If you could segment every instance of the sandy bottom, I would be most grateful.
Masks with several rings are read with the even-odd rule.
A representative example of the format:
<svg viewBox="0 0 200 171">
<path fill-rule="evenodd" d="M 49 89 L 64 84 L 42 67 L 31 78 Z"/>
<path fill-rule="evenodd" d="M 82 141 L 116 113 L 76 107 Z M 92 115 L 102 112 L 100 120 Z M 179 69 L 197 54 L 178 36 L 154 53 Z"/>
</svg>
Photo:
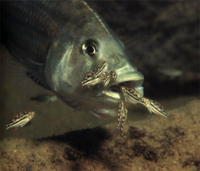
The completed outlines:
<svg viewBox="0 0 200 171">
<path fill-rule="evenodd" d="M 125 132 L 126 140 L 123 139 L 116 128 L 116 123 L 113 123 L 91 129 L 84 129 L 46 138 L 38 139 L 10 138 L 3 139 L 0 143 L 0 155 L 1 159 L 0 170 L 74 170 L 107 170 L 158 171 L 167 171 L 171 170 L 176 171 L 182 170 L 189 171 L 196 171 L 200 170 L 200 139 L 199 135 L 200 129 L 200 107 L 199 109 L 200 100 L 196 99 L 183 106 L 170 110 L 169 109 L 170 116 L 168 119 L 160 116 L 152 115 L 145 119 L 136 121 L 128 120 L 125 126 Z"/>
</svg>

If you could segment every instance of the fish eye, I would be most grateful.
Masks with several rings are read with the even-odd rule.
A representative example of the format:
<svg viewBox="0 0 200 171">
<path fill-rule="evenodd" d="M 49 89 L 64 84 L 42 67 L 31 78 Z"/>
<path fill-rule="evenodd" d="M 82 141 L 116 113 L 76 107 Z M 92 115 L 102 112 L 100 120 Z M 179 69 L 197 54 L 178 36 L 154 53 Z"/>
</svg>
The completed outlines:
<svg viewBox="0 0 200 171">
<path fill-rule="evenodd" d="M 82 49 L 84 53 L 85 54 L 91 56 L 91 57 L 96 55 L 98 51 L 97 50 L 97 43 L 93 40 L 88 40 L 82 45 Z"/>
</svg>

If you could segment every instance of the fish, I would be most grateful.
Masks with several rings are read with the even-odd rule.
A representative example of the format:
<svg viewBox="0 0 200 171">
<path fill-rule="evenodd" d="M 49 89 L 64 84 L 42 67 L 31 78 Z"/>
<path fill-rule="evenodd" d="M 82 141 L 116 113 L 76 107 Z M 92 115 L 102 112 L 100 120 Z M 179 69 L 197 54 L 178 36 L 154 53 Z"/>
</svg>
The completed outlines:
<svg viewBox="0 0 200 171">
<path fill-rule="evenodd" d="M 145 105 L 151 114 L 152 112 L 154 113 L 165 117 L 169 117 L 169 114 L 166 112 L 164 107 L 158 102 L 150 99 L 144 98 L 143 99 L 145 103 Z"/>
<path fill-rule="evenodd" d="M 125 109 L 124 106 L 124 102 L 125 101 L 121 100 L 119 102 L 119 107 L 117 112 L 118 114 L 118 124 L 117 128 L 121 127 L 120 126 L 120 124 L 122 117 L 121 117 L 123 114 Z"/>
<path fill-rule="evenodd" d="M 86 86 L 90 87 L 100 83 L 102 82 L 101 74 L 102 76 L 106 70 L 107 71 L 108 66 L 108 62 L 106 61 L 99 61 L 99 65 L 98 63 L 97 68 L 87 72 L 84 75 L 84 80 L 82 82 L 82 86 Z"/>
<path fill-rule="evenodd" d="M 107 71 L 109 73 L 114 70 L 117 76 L 116 81 L 120 86 L 128 83 L 129 87 L 135 88 L 143 91 L 142 85 L 144 80 L 143 74 L 135 67 L 126 54 L 124 45 L 120 39 L 116 36 L 105 22 L 85 1 L 79 0 L 55 1 L 39 0 L 37 1 L 1 1 L 1 28 L 3 43 L 5 44 L 14 60 L 23 65 L 26 69 L 26 75 L 32 79 L 37 84 L 55 93 L 55 95 L 68 105 L 78 110 L 93 114 L 103 119 L 117 117 L 118 99 L 123 98 L 120 91 L 113 91 L 115 82 L 111 82 L 108 86 L 105 92 L 103 87 L 94 87 L 91 91 L 82 88 L 83 74 L 94 69 L 98 65 L 99 61 L 107 61 L 109 64 Z"/>
<path fill-rule="evenodd" d="M 103 73 L 107 71 L 108 66 L 108 62 L 106 61 L 99 61 L 99 65 L 98 63 L 97 68 L 85 73 L 84 76 L 84 78 L 85 80 L 90 79 L 96 78 L 103 74 Z"/>
<path fill-rule="evenodd" d="M 45 94 L 47 95 L 41 95 L 34 97 L 29 98 L 34 101 L 42 102 L 46 102 L 46 103 L 50 102 L 54 102 L 58 100 L 58 97 L 55 95 L 51 95 Z"/>
<path fill-rule="evenodd" d="M 123 87 L 120 87 L 122 93 L 124 97 L 125 102 L 131 103 L 136 104 L 134 103 L 139 103 L 143 105 L 148 109 L 150 113 L 153 113 L 164 116 L 165 117 L 169 117 L 169 114 L 166 112 L 164 107 L 158 102 L 154 100 L 143 97 L 136 89 L 132 88 L 130 88 L 122 86 Z"/>
<path fill-rule="evenodd" d="M 122 86 L 123 87 L 120 87 L 122 93 L 126 102 L 129 101 L 129 102 L 131 101 L 133 103 L 140 103 L 144 105 L 145 103 L 142 97 L 143 97 L 136 89 L 132 88 L 130 88 Z"/>
<path fill-rule="evenodd" d="M 127 118 L 128 112 L 129 111 L 125 108 L 124 103 L 124 101 L 122 100 L 119 101 L 119 106 L 118 110 L 117 114 L 118 112 L 118 124 L 117 129 L 121 129 L 120 130 L 122 137 L 124 135 L 123 132 L 124 126 Z"/>
<path fill-rule="evenodd" d="M 6 125 L 6 130 L 11 129 L 9 128 L 13 128 L 17 129 L 18 127 L 22 127 L 26 125 L 26 124 L 30 122 L 30 120 L 32 120 L 35 115 L 35 112 L 33 111 L 23 111 L 25 112 L 21 112 L 14 117 L 11 122 Z"/>
<path fill-rule="evenodd" d="M 116 73 L 113 69 L 110 73 L 104 71 L 107 71 L 108 66 L 108 62 L 106 61 L 99 61 L 99 63 L 97 67 L 97 68 L 85 73 L 84 76 L 84 80 L 82 82 L 82 86 L 87 86 L 89 89 L 92 85 L 93 86 L 97 84 L 102 83 L 103 87 L 106 88 L 110 82 L 111 80 L 115 82 L 116 86 L 117 84 L 116 80 L 117 76 Z"/>
<path fill-rule="evenodd" d="M 126 120 L 127 119 L 128 111 L 126 107 L 127 106 L 126 103 L 133 103 L 131 104 L 139 103 L 143 105 L 148 109 L 150 113 L 153 113 L 167 117 L 169 117 L 169 115 L 165 110 L 165 109 L 161 104 L 156 101 L 143 97 L 143 95 L 139 93 L 136 89 L 123 86 L 121 86 L 120 89 L 122 93 L 124 98 L 123 100 L 119 100 L 118 109 L 117 114 L 118 124 L 117 128 L 120 129 L 121 135 L 123 138 L 124 136 L 124 135 L 123 131 Z"/>
<path fill-rule="evenodd" d="M 168 77 L 172 80 L 176 78 L 177 77 L 181 76 L 183 73 L 183 71 L 178 69 L 170 68 L 161 68 L 157 69 L 158 72 Z"/>
<path fill-rule="evenodd" d="M 115 71 L 116 70 L 112 70 L 110 73 L 111 80 L 112 79 L 115 83 L 115 85 L 118 85 L 117 80 L 116 82 L 117 78 L 117 75 Z"/>
<path fill-rule="evenodd" d="M 82 82 L 82 86 L 89 86 L 87 87 L 93 86 L 102 82 L 101 78 L 99 77 L 95 78 L 91 77 L 89 77 L 89 80 L 86 76 L 87 79 L 83 81 Z"/>
</svg>

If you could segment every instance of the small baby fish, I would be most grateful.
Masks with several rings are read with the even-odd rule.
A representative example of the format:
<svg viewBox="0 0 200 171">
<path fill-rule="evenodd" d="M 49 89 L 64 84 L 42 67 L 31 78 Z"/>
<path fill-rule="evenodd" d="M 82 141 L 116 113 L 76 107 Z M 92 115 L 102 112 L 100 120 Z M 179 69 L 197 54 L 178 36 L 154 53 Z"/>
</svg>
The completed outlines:
<svg viewBox="0 0 200 171">
<path fill-rule="evenodd" d="M 124 111 L 124 104 L 123 100 L 120 100 L 119 102 L 117 114 L 118 116 L 118 124 L 117 128 L 121 127 L 120 126 L 120 123 L 122 118 L 120 117 L 123 115 Z"/>
<path fill-rule="evenodd" d="M 101 83 L 103 84 L 104 88 L 110 83 L 111 79 L 117 84 L 116 80 L 117 78 L 116 71 L 114 70 L 113 69 L 110 73 L 106 72 L 108 67 L 108 62 L 106 61 L 102 61 L 100 60 L 98 65 L 96 69 L 90 70 L 90 71 L 85 73 L 84 76 L 84 80 L 82 82 L 82 86 L 85 86 L 90 87 L 95 85 Z"/>
<path fill-rule="evenodd" d="M 108 62 L 106 61 L 99 61 L 99 64 L 98 65 L 95 73 L 94 76 L 97 77 L 101 75 L 105 72 L 107 71 L 108 67 Z"/>
<path fill-rule="evenodd" d="M 145 105 L 151 114 L 153 111 L 153 113 L 167 117 L 169 116 L 169 114 L 165 112 L 165 110 L 163 106 L 159 103 L 153 100 L 147 99 L 148 98 L 143 98 L 143 99 L 145 103 Z"/>
<path fill-rule="evenodd" d="M 122 86 L 123 87 L 120 87 L 122 93 L 124 97 L 126 102 L 129 101 L 134 102 L 132 103 L 138 102 L 136 103 L 140 103 L 144 105 L 144 103 L 143 99 L 141 95 L 136 89 L 132 88 L 130 88 Z"/>
<path fill-rule="evenodd" d="M 82 86 L 89 86 L 87 87 L 93 86 L 102 82 L 102 76 L 100 75 L 104 74 L 105 70 L 106 72 L 108 67 L 108 62 L 106 61 L 101 61 L 100 59 L 98 66 L 97 64 L 97 68 L 89 71 L 90 72 L 86 72 L 84 75 L 84 80 L 82 82 Z"/>
<path fill-rule="evenodd" d="M 97 64 L 97 68 L 89 71 L 90 72 L 86 72 L 84 75 L 84 79 L 86 80 L 88 79 L 92 79 L 96 78 L 101 75 L 105 72 L 107 71 L 108 66 L 108 62 L 106 61 L 101 61 L 100 59 L 98 66 Z"/>
<path fill-rule="evenodd" d="M 123 131 L 126 120 L 127 119 L 128 111 L 129 110 L 125 109 L 125 112 L 124 112 L 122 117 L 120 129 L 122 137 L 123 135 L 124 137 L 124 135 Z"/>
<path fill-rule="evenodd" d="M 95 78 L 89 77 L 91 78 L 83 81 L 82 82 L 82 86 L 89 86 L 87 87 L 93 86 L 102 82 L 101 78 L 100 77 L 96 78 Z"/>
<path fill-rule="evenodd" d="M 117 80 L 116 82 L 117 78 L 117 75 L 115 70 L 112 70 L 110 73 L 111 79 L 116 83 L 114 84 L 118 85 Z"/>
<path fill-rule="evenodd" d="M 108 72 L 104 72 L 102 75 L 101 77 L 100 75 L 102 82 L 104 88 L 107 87 L 107 86 L 110 82 L 111 78 L 109 73 Z"/>
<path fill-rule="evenodd" d="M 138 103 L 139 103 L 145 106 L 149 111 L 150 113 L 154 112 L 153 113 L 167 117 L 169 116 L 168 112 L 167 114 L 163 106 L 159 103 L 153 100 L 142 97 L 142 96 L 136 89 L 132 88 L 130 88 L 122 86 L 120 88 L 125 100 L 125 102 Z M 124 106 L 123 101 L 119 101 L 118 118 L 118 128 L 120 127 L 121 134 L 123 137 L 123 128 L 127 117 L 127 113 L 128 111 L 122 106 Z M 124 111 L 121 110 L 123 109 Z"/>
<path fill-rule="evenodd" d="M 120 129 L 121 135 L 124 136 L 123 131 L 124 126 L 127 118 L 128 111 L 124 106 L 124 101 L 122 100 L 119 101 L 119 106 L 117 114 L 118 114 L 118 124 L 117 129 Z"/>
<path fill-rule="evenodd" d="M 105 89 L 105 87 L 107 87 L 111 80 L 115 82 L 115 85 L 117 85 L 117 80 L 116 82 L 117 77 L 115 69 L 114 71 L 113 69 L 110 73 L 106 72 L 105 72 L 100 76 L 102 81 L 102 83 Z"/>
<path fill-rule="evenodd" d="M 22 127 L 28 123 L 35 115 L 35 112 L 33 111 L 23 111 L 25 112 L 21 112 L 14 117 L 10 123 L 6 125 L 6 130 L 7 130 L 11 128 L 15 128 L 17 129 L 18 127 Z"/>
</svg>

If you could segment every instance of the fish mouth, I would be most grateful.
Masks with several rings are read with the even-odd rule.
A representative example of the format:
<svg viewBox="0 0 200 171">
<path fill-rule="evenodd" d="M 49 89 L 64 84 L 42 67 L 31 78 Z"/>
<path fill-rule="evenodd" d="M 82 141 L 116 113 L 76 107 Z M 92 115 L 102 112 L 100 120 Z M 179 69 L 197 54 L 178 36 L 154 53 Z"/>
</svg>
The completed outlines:
<svg viewBox="0 0 200 171">
<path fill-rule="evenodd" d="M 118 76 L 116 82 L 118 83 L 117 85 L 113 82 L 111 82 L 108 86 L 106 90 L 104 89 L 97 93 L 97 98 L 98 96 L 99 100 L 101 99 L 105 101 L 109 104 L 109 103 L 112 104 L 112 103 L 115 104 L 119 102 L 119 100 L 123 99 L 122 94 L 120 88 L 122 86 L 128 87 L 131 88 L 135 88 L 143 97 L 143 88 L 141 85 L 143 84 L 144 78 L 143 74 L 138 71 L 133 72 L 123 73 Z"/>
<path fill-rule="evenodd" d="M 125 99 L 124 98 L 121 92 L 120 87 L 123 86 L 127 87 L 134 88 L 143 96 L 143 89 L 142 85 L 144 80 L 144 78 L 143 74 L 136 70 L 137 71 L 118 73 L 116 71 L 117 79 L 116 78 L 117 86 L 115 82 L 111 81 L 105 89 L 99 84 L 95 85 L 92 89 L 86 88 L 81 89 L 82 93 L 81 92 L 80 94 L 78 90 L 78 97 L 79 101 L 77 103 L 77 99 L 74 99 L 70 100 L 64 97 L 60 94 L 58 96 L 64 101 L 71 106 L 79 109 L 93 114 L 98 117 L 102 119 L 107 119 L 118 116 L 117 115 L 118 106 L 119 100 Z M 130 103 L 125 103 L 126 107 L 130 105 Z"/>
<path fill-rule="evenodd" d="M 90 108 L 89 112 L 102 119 L 108 119 L 112 117 L 116 117 L 117 116 L 117 112 L 119 100 L 125 99 L 124 98 L 121 92 L 120 87 L 123 86 L 127 87 L 134 88 L 143 96 L 143 88 L 142 86 L 144 78 L 143 74 L 138 71 L 133 71 L 135 72 L 122 73 L 119 75 L 117 75 L 117 81 L 116 79 L 117 85 L 113 82 L 111 81 L 110 85 L 109 83 L 106 89 L 98 89 L 98 93 L 97 91 L 96 96 L 98 103 L 98 105 L 96 105 L 91 108 Z M 127 107 L 132 104 L 128 103 L 125 103 L 126 107 Z"/>
</svg>

